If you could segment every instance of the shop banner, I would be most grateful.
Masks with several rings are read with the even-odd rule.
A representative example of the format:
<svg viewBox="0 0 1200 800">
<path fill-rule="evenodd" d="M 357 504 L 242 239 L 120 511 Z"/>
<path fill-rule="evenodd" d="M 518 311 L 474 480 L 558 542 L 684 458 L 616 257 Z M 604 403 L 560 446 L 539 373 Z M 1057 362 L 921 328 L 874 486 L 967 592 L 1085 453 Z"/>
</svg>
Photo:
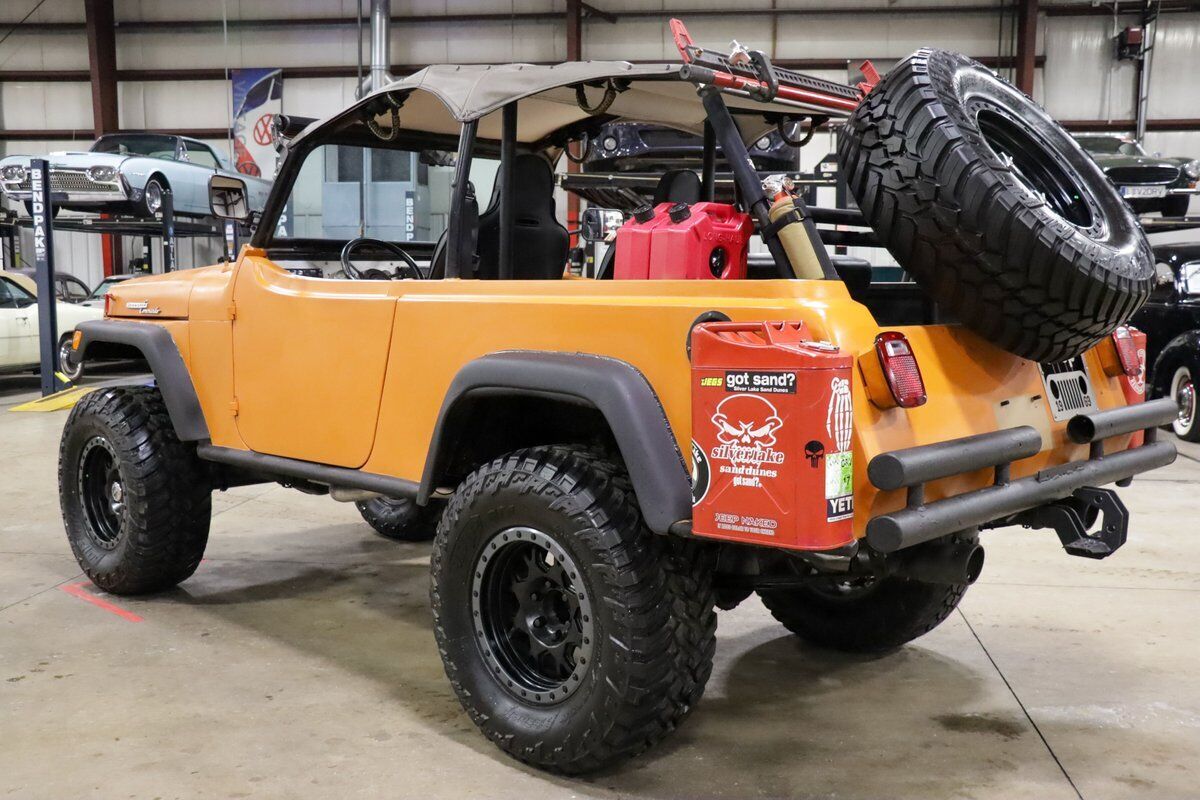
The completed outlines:
<svg viewBox="0 0 1200 800">
<path fill-rule="evenodd" d="M 248 175 L 270 179 L 274 177 L 276 165 L 276 153 L 273 142 L 272 123 L 276 114 L 282 113 L 282 78 L 280 68 L 231 69 L 233 120 L 233 158 L 236 171 Z"/>
</svg>

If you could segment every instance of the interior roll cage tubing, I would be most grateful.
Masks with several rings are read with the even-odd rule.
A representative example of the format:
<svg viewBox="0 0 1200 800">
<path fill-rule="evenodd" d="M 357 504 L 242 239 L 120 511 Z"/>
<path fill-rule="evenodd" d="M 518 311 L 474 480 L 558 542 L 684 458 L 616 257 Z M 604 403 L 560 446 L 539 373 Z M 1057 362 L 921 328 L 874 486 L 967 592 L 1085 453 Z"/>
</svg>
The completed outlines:
<svg viewBox="0 0 1200 800">
<path fill-rule="evenodd" d="M 760 233 L 769 231 L 772 225 L 769 215 L 772 200 L 767 197 L 736 124 L 718 89 L 709 86 L 700 88 L 699 93 L 715 137 L 720 143 L 725 160 L 734 176 L 735 184 L 746 204 L 746 208 L 756 219 Z M 801 197 L 797 195 L 793 198 L 795 206 L 813 247 L 826 279 L 838 279 L 838 275 Z M 779 277 L 787 279 L 796 278 L 796 273 L 781 240 L 776 236 L 763 235 L 764 240 L 775 262 Z"/>
<path fill-rule="evenodd" d="M 470 254 L 464 253 L 467 242 L 462 228 L 468 192 L 472 156 L 478 125 L 478 119 L 473 119 L 463 124 L 461 131 L 457 155 L 457 166 L 452 190 L 451 207 L 447 237 L 447 256 L 445 278 L 461 278 L 462 268 Z"/>
<path fill-rule="evenodd" d="M 498 248 L 499 263 L 498 268 L 498 278 L 502 280 L 511 279 L 513 274 L 513 242 L 515 219 L 514 197 L 515 189 L 513 180 L 516 151 L 518 101 L 513 101 L 502 108 L 502 130 L 499 183 L 500 189 L 500 222 Z"/>
<path fill-rule="evenodd" d="M 715 179 L 716 147 L 715 134 L 711 123 L 706 119 L 704 124 L 703 135 L 702 189 L 701 194 L 703 201 L 712 202 L 715 197 Z"/>
</svg>

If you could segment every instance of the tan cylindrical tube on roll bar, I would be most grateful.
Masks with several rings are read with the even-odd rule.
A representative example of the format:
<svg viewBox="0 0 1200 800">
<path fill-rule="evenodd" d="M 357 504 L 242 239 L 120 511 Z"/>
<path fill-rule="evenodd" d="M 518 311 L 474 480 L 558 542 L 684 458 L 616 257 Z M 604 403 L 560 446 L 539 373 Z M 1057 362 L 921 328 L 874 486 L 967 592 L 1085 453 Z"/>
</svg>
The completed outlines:
<svg viewBox="0 0 1200 800">
<path fill-rule="evenodd" d="M 777 235 L 785 250 L 798 278 L 805 279 L 819 280 L 824 278 L 824 272 L 809 236 L 801 220 L 796 220 L 778 229 Z M 789 193 L 783 192 L 777 194 L 768 212 L 769 219 L 773 223 L 786 214 L 792 212 L 800 213 Z"/>
</svg>

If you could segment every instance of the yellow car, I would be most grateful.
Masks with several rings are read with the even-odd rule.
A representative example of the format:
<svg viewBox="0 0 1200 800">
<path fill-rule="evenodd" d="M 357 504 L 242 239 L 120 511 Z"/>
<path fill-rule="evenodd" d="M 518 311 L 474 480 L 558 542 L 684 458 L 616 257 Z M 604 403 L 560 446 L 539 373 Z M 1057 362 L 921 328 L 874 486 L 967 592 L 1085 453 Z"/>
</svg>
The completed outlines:
<svg viewBox="0 0 1200 800">
<path fill-rule="evenodd" d="M 160 591 L 190 577 L 205 551 L 213 490 L 269 480 L 356 504 L 379 532 L 404 540 L 432 539 L 433 626 L 448 677 L 467 712 L 487 737 L 518 760 L 561 773 L 586 773 L 639 753 L 674 729 L 697 704 L 712 667 L 716 613 L 757 591 L 777 618 L 797 635 L 824 646 L 865 652 L 897 648 L 945 620 L 983 565 L 980 530 L 1015 525 L 1054 529 L 1069 554 L 1104 558 L 1123 543 L 1128 513 L 1106 485 L 1172 462 L 1176 451 L 1154 432 L 1178 413 L 1171 400 L 1144 402 L 1137 334 L 1121 324 L 1144 300 L 1154 276 L 1144 237 L 1112 186 L 1050 117 L 989 70 L 954 53 L 919 51 L 875 85 L 842 86 L 773 67 L 762 53 L 714 54 L 693 45 L 679 26 L 681 63 L 580 62 L 553 66 L 433 66 L 395 83 L 325 121 L 280 119 L 288 151 L 254 238 L 235 261 L 114 285 L 104 320 L 85 324 L 74 358 L 143 356 L 157 385 L 98 390 L 76 405 L 62 435 L 59 490 L 70 544 L 90 579 L 114 594 Z M 640 209 L 615 232 L 613 270 L 599 280 L 568 271 L 569 236 L 556 201 L 552 169 L 603 126 L 622 119 L 702 134 L 707 151 L 697 175 L 672 175 L 660 207 Z M 854 216 L 808 208 L 783 177 L 757 175 L 745 148 L 775 128 L 793 131 L 832 118 L 846 121 L 841 157 L 862 217 L 916 281 L 880 285 L 862 261 L 831 256 L 816 223 Z M 245 189 L 232 180 L 212 187 L 213 210 L 232 218 L 246 215 Z M 737 180 L 737 204 L 711 201 L 717 162 Z"/>
</svg>

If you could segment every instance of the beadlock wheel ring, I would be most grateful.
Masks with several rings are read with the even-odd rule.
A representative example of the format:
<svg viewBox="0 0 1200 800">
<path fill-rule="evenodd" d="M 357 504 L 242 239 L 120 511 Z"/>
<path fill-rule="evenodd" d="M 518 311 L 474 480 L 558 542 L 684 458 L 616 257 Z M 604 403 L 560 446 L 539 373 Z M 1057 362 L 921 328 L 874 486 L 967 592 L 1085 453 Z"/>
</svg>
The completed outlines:
<svg viewBox="0 0 1200 800">
<path fill-rule="evenodd" d="M 126 494 L 123 480 L 120 475 L 116 453 L 107 439 L 95 435 L 85 443 L 79 457 L 77 479 L 79 498 L 87 523 L 86 532 L 95 545 L 107 551 L 116 547 L 124 527 L 126 508 Z"/>
<path fill-rule="evenodd" d="M 592 662 L 595 639 L 595 626 L 590 596 L 576 562 L 547 534 L 531 527 L 512 527 L 496 532 L 479 550 L 472 572 L 472 625 L 477 645 L 489 672 L 504 690 L 522 702 L 540 706 L 562 703 L 579 689 Z"/>
</svg>

